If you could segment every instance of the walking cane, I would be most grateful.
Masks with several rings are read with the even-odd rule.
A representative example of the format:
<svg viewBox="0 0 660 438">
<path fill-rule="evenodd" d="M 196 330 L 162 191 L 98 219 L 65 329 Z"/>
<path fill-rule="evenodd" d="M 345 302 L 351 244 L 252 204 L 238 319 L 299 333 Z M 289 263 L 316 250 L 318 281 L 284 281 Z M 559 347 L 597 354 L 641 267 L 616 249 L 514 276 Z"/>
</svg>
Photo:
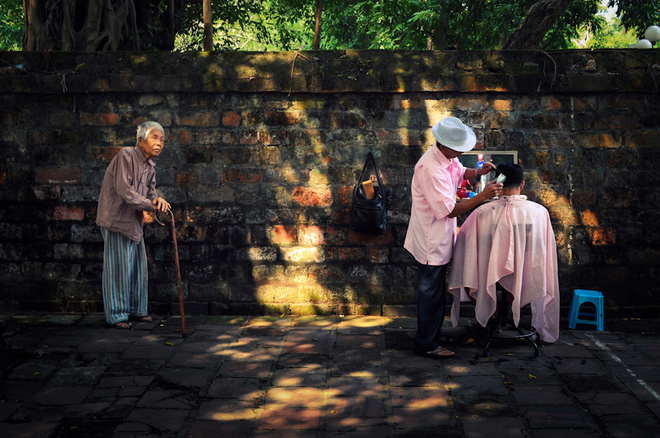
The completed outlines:
<svg viewBox="0 0 660 438">
<path fill-rule="evenodd" d="M 173 213 L 171 209 L 168 209 L 171 219 L 172 236 L 174 245 L 175 258 L 175 262 L 177 271 L 177 280 L 179 299 L 179 306 L 181 319 L 181 323 L 182 337 L 186 338 L 185 320 L 183 299 L 182 292 L 182 283 L 180 271 L 180 267 L 176 234 L 175 222 Z M 157 211 L 154 215 L 154 220 L 162 226 L 166 225 L 157 218 Z"/>
</svg>

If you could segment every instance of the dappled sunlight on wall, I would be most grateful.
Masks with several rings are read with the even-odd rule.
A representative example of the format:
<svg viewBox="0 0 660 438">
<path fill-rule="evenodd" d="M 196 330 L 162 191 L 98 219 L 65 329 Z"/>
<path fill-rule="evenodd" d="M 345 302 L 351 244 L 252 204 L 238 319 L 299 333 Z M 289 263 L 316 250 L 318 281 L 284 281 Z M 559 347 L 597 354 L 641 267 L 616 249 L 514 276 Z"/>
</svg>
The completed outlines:
<svg viewBox="0 0 660 438">
<path fill-rule="evenodd" d="M 517 150 L 524 169 L 532 174 L 528 196 L 550 208 L 557 237 L 562 295 L 581 285 L 603 291 L 611 306 L 648 309 L 659 305 L 657 260 L 660 232 L 655 230 L 658 177 L 643 164 L 660 160 L 657 88 L 652 50 L 631 55 L 613 51 L 538 52 L 534 51 L 329 51 L 314 53 L 103 53 L 62 53 L 47 62 L 39 53 L 21 52 L 1 54 L 8 65 L 23 65 L 25 70 L 7 73 L 0 82 L 2 162 L 0 177 L 7 214 L 0 218 L 0 277 L 13 286 L 2 291 L 3 300 L 36 308 L 100 310 L 100 276 L 103 243 L 94 221 L 103 172 L 119 148 L 134 145 L 134 125 L 149 118 L 159 120 L 166 130 L 167 145 L 156 161 L 158 188 L 175 209 L 185 296 L 189 310 L 210 313 L 303 313 L 414 314 L 416 265 L 403 246 L 410 210 L 410 183 L 415 162 L 433 143 L 430 127 L 443 116 L 458 116 L 476 130 L 478 150 Z M 380 237 L 348 232 L 351 191 L 369 150 L 374 153 L 391 194 L 387 233 Z M 168 231 L 148 222 L 145 235 L 150 259 L 150 297 L 156 309 L 169 313 L 176 291 L 171 242 Z M 646 293 L 619 293 L 625 287 Z M 168 65 L 165 76 L 158 67 Z M 60 87 L 65 74 L 67 89 Z"/>
</svg>

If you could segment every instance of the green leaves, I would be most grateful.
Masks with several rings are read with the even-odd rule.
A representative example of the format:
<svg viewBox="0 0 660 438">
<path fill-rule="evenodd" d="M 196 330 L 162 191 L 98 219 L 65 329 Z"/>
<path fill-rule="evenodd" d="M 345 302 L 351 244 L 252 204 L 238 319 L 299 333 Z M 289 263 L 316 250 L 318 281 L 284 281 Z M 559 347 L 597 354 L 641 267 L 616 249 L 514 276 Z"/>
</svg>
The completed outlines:
<svg viewBox="0 0 660 438">
<path fill-rule="evenodd" d="M 365 49 L 447 50 L 499 49 L 523 20 L 536 0 L 324 0 L 322 12 L 320 50 Z M 315 25 L 316 0 L 227 0 L 213 2 L 214 50 L 251 50 L 255 51 L 312 50 Z M 641 39 L 646 28 L 652 24 L 660 25 L 660 0 L 609 0 L 607 4 L 615 8 L 620 19 L 616 32 L 598 16 L 601 0 L 573 0 L 559 20 L 547 33 L 539 49 L 562 49 L 576 47 L 572 41 L 588 30 L 591 34 L 603 36 L 597 46 L 614 43 L 617 38 L 626 40 L 625 29 L 636 31 L 636 37 Z M 202 1 L 160 0 L 134 2 L 149 11 L 145 26 L 140 26 L 142 49 L 162 50 L 171 46 L 172 31 L 176 33 L 175 50 L 201 50 L 202 34 Z M 23 17 L 22 0 L 0 0 L 0 50 L 21 50 L 23 35 Z M 171 4 L 175 5 L 175 23 L 169 22 Z"/>
<path fill-rule="evenodd" d="M 21 50 L 22 44 L 24 22 L 23 21 L 23 9 L 21 0 L 0 0 L 0 11 L 3 11 L 0 15 L 0 50 L 8 51 Z"/>
</svg>

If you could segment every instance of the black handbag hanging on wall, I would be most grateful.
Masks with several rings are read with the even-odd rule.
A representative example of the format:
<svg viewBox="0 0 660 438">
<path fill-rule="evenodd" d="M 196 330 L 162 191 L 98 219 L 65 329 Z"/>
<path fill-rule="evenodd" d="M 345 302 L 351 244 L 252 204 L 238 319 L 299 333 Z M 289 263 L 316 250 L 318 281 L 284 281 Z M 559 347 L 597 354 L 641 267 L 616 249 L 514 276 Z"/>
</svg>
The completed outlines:
<svg viewBox="0 0 660 438">
<path fill-rule="evenodd" d="M 380 234 L 386 233 L 387 223 L 387 197 L 388 191 L 384 185 L 374 158 L 371 152 L 369 152 L 361 174 L 358 181 L 354 186 L 350 222 L 350 230 L 363 233 Z M 373 190 L 372 199 L 368 196 L 372 173 L 368 171 L 370 166 L 372 167 L 376 177 L 377 184 L 372 184 Z M 363 183 L 366 182 L 366 188 Z"/>
</svg>

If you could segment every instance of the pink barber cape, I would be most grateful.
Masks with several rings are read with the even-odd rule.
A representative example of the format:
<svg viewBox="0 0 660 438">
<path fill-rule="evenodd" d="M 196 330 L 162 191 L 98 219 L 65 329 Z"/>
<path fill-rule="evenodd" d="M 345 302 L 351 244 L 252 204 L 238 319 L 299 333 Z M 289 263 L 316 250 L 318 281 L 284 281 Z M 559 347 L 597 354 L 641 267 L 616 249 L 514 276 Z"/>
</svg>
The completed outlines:
<svg viewBox="0 0 660 438">
<path fill-rule="evenodd" d="M 449 282 L 449 291 L 454 297 L 451 315 L 453 325 L 457 326 L 461 301 L 475 300 L 476 319 L 484 328 L 497 308 L 496 286 L 498 282 L 513 295 L 512 312 L 515 325 L 519 323 L 521 307 L 531 303 L 532 313 L 532 325 L 537 329 L 543 342 L 555 342 L 559 335 L 559 290 L 556 243 L 548 212 L 543 206 L 527 200 L 524 195 L 504 197 L 480 206 L 466 220 L 457 236 Z"/>
</svg>

